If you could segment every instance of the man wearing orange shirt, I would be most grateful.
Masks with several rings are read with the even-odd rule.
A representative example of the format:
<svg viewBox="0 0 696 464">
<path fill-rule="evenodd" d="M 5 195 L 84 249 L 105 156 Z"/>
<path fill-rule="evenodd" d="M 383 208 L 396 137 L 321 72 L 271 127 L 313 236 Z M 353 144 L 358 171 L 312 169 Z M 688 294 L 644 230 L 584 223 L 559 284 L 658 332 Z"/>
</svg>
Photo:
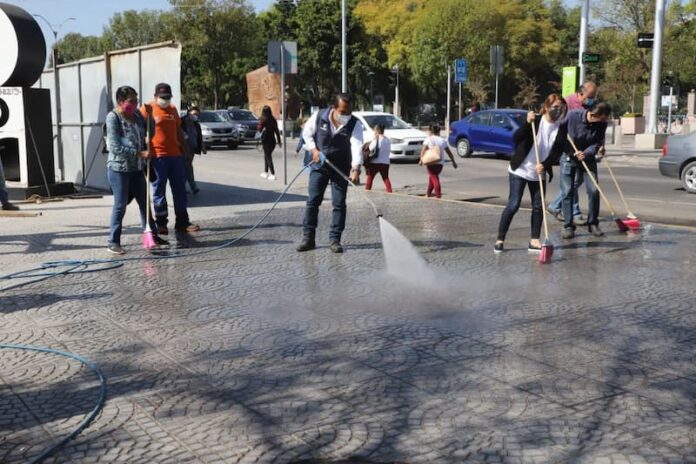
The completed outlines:
<svg viewBox="0 0 696 464">
<path fill-rule="evenodd" d="M 177 108 L 171 104 L 172 93 L 170 85 L 161 83 L 156 86 L 155 93 L 155 100 L 142 106 L 141 112 L 148 123 L 150 131 L 150 148 L 152 159 L 151 164 L 156 174 L 156 179 L 152 182 L 153 192 L 153 198 L 158 234 L 163 235 L 168 234 L 168 207 L 166 197 L 167 180 L 170 182 L 174 204 L 175 218 L 175 230 L 179 232 L 197 232 L 201 227 L 190 222 L 187 210 L 185 153 L 188 149 L 181 127 L 181 123 Z"/>
</svg>

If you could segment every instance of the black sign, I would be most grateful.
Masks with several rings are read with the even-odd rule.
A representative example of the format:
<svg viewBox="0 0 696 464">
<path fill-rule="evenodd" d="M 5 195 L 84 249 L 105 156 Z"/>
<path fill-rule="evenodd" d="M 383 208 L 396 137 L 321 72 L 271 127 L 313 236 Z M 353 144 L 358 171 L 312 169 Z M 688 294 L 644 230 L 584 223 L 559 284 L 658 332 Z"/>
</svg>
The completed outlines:
<svg viewBox="0 0 696 464">
<path fill-rule="evenodd" d="M 654 33 L 639 33 L 637 39 L 637 47 L 640 48 L 653 48 L 654 37 Z"/>
<path fill-rule="evenodd" d="M 583 53 L 582 56 L 582 62 L 583 64 L 594 63 L 598 63 L 600 60 L 600 54 L 590 53 Z"/>
</svg>

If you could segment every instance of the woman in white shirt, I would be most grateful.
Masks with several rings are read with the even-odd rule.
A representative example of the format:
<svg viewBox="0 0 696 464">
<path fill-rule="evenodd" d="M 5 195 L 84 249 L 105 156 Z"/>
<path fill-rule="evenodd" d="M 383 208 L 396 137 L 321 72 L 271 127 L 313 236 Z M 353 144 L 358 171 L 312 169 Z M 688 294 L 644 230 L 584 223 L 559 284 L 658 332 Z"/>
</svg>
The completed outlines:
<svg viewBox="0 0 696 464">
<path fill-rule="evenodd" d="M 381 175 L 387 192 L 392 194 L 392 186 L 389 177 L 391 143 L 388 138 L 384 136 L 384 127 L 378 124 L 374 126 L 375 139 L 367 147 L 370 154 L 377 148 L 377 156 L 371 160 L 366 158 L 365 167 L 367 176 L 365 190 L 372 190 L 373 181 L 378 172 Z"/>
<path fill-rule="evenodd" d="M 510 191 L 508 203 L 502 214 L 499 225 L 497 240 L 494 247 L 495 254 L 503 252 L 505 239 L 513 218 L 520 206 L 525 187 L 529 189 L 532 201 L 531 234 L 528 251 L 541 252 L 540 234 L 542 225 L 542 203 L 540 187 L 540 176 L 545 185 L 547 172 L 552 179 L 552 165 L 557 163 L 566 146 L 567 124 L 565 120 L 567 105 L 564 99 L 556 94 L 551 94 L 546 99 L 538 117 L 533 111 L 528 113 L 526 123 L 516 131 L 513 137 L 515 148 L 508 170 Z M 534 122 L 539 153 L 539 164 L 536 159 L 532 126 Z"/>
<path fill-rule="evenodd" d="M 426 166 L 427 168 L 429 179 L 426 196 L 431 197 L 434 192 L 436 198 L 441 198 L 441 185 L 439 177 L 445 164 L 445 153 L 449 156 L 455 170 L 458 166 L 446 140 L 439 136 L 441 129 L 437 123 L 430 126 L 430 134 L 424 141 L 419 164 L 423 165 L 422 159 L 426 151 L 434 147 L 438 147 L 440 154 L 440 161 Z"/>
</svg>

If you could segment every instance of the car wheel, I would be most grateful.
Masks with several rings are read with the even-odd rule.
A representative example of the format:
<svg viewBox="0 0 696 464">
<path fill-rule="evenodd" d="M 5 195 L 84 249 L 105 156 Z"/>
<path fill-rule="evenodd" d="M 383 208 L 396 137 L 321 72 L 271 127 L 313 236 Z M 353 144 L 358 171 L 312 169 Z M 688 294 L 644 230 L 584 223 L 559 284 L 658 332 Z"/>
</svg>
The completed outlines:
<svg viewBox="0 0 696 464">
<path fill-rule="evenodd" d="M 228 146 L 228 148 L 234 150 L 238 148 L 238 143 L 229 143 Z"/>
<path fill-rule="evenodd" d="M 456 151 L 458 155 L 462 158 L 467 158 L 471 156 L 472 151 L 471 150 L 470 143 L 467 138 L 462 138 L 457 141 Z"/>
<path fill-rule="evenodd" d="M 686 191 L 690 193 L 696 193 L 696 162 L 692 162 L 687 165 L 684 168 L 681 175 L 682 184 Z"/>
<path fill-rule="evenodd" d="M 209 151 L 212 147 L 212 145 L 210 144 L 204 144 L 206 151 Z"/>
</svg>

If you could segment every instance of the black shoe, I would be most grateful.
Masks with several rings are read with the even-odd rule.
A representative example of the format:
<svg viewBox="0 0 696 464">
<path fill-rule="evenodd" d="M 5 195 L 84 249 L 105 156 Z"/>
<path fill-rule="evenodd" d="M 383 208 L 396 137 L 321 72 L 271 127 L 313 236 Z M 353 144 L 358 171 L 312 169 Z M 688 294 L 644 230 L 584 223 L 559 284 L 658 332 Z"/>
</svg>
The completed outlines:
<svg viewBox="0 0 696 464">
<path fill-rule="evenodd" d="M 332 240 L 330 244 L 330 250 L 334 253 L 343 253 L 343 248 L 341 244 L 338 240 Z"/>
<path fill-rule="evenodd" d="M 160 235 L 168 235 L 169 232 L 167 226 L 165 225 L 157 225 L 157 234 Z"/>
<path fill-rule="evenodd" d="M 589 225 L 588 230 L 593 236 L 598 237 L 603 237 L 604 233 L 597 224 L 592 224 L 594 225 Z"/>
<path fill-rule="evenodd" d="M 170 242 L 158 236 L 155 236 L 154 239 L 155 239 L 155 243 L 160 246 L 167 246 L 171 243 Z"/>
<path fill-rule="evenodd" d="M 534 253 L 538 253 L 541 252 L 542 247 L 540 246 L 537 247 L 533 246 L 531 242 L 530 242 L 528 246 L 528 252 Z"/>
<path fill-rule="evenodd" d="M 495 243 L 494 248 L 494 253 L 498 254 L 503 252 L 504 250 L 504 243 L 502 242 L 498 243 Z"/>
<path fill-rule="evenodd" d="M 112 254 L 117 255 L 123 255 L 125 252 L 119 244 L 114 243 L 110 243 L 107 248 L 107 251 Z"/>
<path fill-rule="evenodd" d="M 562 238 L 565 239 L 573 239 L 575 236 L 575 230 L 572 228 L 564 228 L 562 234 Z"/>
<path fill-rule="evenodd" d="M 315 244 L 315 240 L 306 238 L 297 246 L 296 251 L 301 252 L 303 252 L 315 249 L 316 245 Z"/>
<path fill-rule="evenodd" d="M 19 207 L 13 204 L 8 202 L 3 204 L 2 205 L 1 209 L 7 211 L 16 211 L 20 209 Z"/>
</svg>

